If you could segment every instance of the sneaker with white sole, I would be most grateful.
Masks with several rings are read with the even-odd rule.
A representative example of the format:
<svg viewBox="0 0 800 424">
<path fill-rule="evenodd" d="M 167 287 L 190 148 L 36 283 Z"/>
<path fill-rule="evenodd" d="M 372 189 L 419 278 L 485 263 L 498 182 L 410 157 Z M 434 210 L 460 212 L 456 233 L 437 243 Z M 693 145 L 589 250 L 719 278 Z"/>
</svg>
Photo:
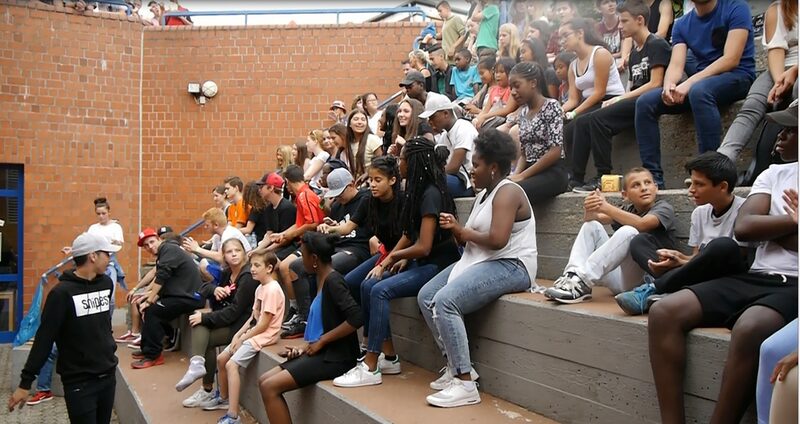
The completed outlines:
<svg viewBox="0 0 800 424">
<path fill-rule="evenodd" d="M 218 390 L 216 394 L 211 400 L 206 402 L 201 406 L 203 410 L 207 411 L 220 410 L 226 410 L 229 408 L 229 404 L 228 399 L 224 399 L 220 397 Z"/>
<path fill-rule="evenodd" d="M 553 287 L 549 288 L 545 291 L 545 296 L 561 303 L 572 304 L 591 299 L 592 295 L 592 288 L 583 281 L 575 274 L 571 274 L 564 279 L 558 282 Z"/>
<path fill-rule="evenodd" d="M 140 337 L 140 333 L 133 333 L 133 332 L 129 330 L 123 335 L 115 339 L 116 344 L 117 343 L 129 343 L 135 340 L 139 337 Z"/>
<path fill-rule="evenodd" d="M 182 403 L 184 407 L 192 408 L 199 407 L 203 404 L 209 401 L 215 397 L 215 391 L 207 391 L 201 387 L 192 395 L 184 400 Z"/>
<path fill-rule="evenodd" d="M 206 375 L 205 362 L 205 357 L 198 355 L 196 355 L 190 358 L 190 363 L 188 369 L 185 374 L 175 386 L 176 390 L 180 392 L 184 390 L 198 380 Z"/>
<path fill-rule="evenodd" d="M 142 338 L 140 334 L 139 336 L 126 346 L 129 348 L 134 349 L 139 349 L 141 346 L 141 340 Z"/>
<path fill-rule="evenodd" d="M 401 365 L 399 355 L 395 355 L 395 359 L 392 361 L 386 359 L 383 353 L 379 356 L 378 367 L 383 375 L 394 375 L 401 374 Z"/>
<path fill-rule="evenodd" d="M 427 396 L 426 400 L 430 404 L 438 407 L 449 408 L 476 404 L 482 402 L 477 388 L 477 384 L 472 381 L 465 381 L 455 378 L 450 383 L 447 388 L 431 395 Z"/>
<path fill-rule="evenodd" d="M 339 387 L 359 387 L 373 385 L 378 385 L 382 383 L 382 378 L 381 369 L 377 366 L 375 371 L 370 371 L 368 366 L 364 362 L 360 362 L 353 368 L 341 376 L 338 377 L 333 380 L 333 385 Z"/>
<path fill-rule="evenodd" d="M 430 383 L 430 387 L 431 389 L 440 391 L 446 389 L 454 378 L 455 378 L 451 369 L 447 365 L 440 370 L 442 374 L 438 379 Z M 478 380 L 480 378 L 478 373 L 472 368 L 470 371 L 470 377 L 473 382 Z"/>
</svg>

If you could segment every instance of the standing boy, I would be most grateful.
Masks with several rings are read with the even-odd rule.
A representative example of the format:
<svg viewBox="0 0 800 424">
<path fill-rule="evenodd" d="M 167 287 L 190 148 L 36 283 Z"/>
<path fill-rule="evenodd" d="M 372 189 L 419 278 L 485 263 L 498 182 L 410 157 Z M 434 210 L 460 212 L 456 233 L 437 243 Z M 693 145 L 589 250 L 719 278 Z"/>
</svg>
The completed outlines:
<svg viewBox="0 0 800 424">
<path fill-rule="evenodd" d="M 494 57 L 498 49 L 498 36 L 500 12 L 494 0 L 481 0 L 482 10 L 476 10 L 471 17 L 471 20 L 480 25 L 475 44 L 476 50 L 479 60 L 488 57 Z"/>
<path fill-rule="evenodd" d="M 620 25 L 623 36 L 632 38 L 634 45 L 628 58 L 630 91 L 626 93 L 603 102 L 601 108 L 576 119 L 575 126 L 573 169 L 573 180 L 584 181 L 585 173 L 590 151 L 598 174 L 585 185 L 575 187 L 572 191 L 580 193 L 590 193 L 600 188 L 600 179 L 602 175 L 612 173 L 612 137 L 626 129 L 634 127 L 637 100 L 642 94 L 661 87 L 666 67 L 669 63 L 671 47 L 665 40 L 651 33 L 647 26 L 650 10 L 642 0 L 628 0 L 619 8 L 620 16 Z"/>
<path fill-rule="evenodd" d="M 110 260 L 110 252 L 117 249 L 104 237 L 84 232 L 73 241 L 71 252 L 76 269 L 67 271 L 59 277 L 60 283 L 50 291 L 42 311 L 41 324 L 37 331 L 33 345 L 22 372 L 18 389 L 13 393 L 8 402 L 9 412 L 27 400 L 32 383 L 49 356 L 54 342 L 58 349 L 57 370 L 63 382 L 67 411 L 71 422 L 109 423 L 114 401 L 116 367 L 118 362 L 115 355 L 116 347 L 111 328 L 110 305 L 113 282 L 104 274 Z"/>
<path fill-rule="evenodd" d="M 630 255 L 630 241 L 640 233 L 650 233 L 660 241 L 660 247 L 674 248 L 675 214 L 672 206 L 664 200 L 657 198 L 658 190 L 649 171 L 642 168 L 633 168 L 624 175 L 622 196 L 629 204 L 621 208 L 608 203 L 599 191 L 592 192 L 584 201 L 585 220 L 572 247 L 568 264 L 564 272 L 544 294 L 547 298 L 564 303 L 576 303 L 590 299 L 593 285 L 605 285 L 615 294 L 631 289 L 642 281 L 644 270 Z M 615 231 L 609 238 L 604 227 L 608 223 Z M 646 255 L 653 259 L 657 258 L 655 248 Z"/>
</svg>

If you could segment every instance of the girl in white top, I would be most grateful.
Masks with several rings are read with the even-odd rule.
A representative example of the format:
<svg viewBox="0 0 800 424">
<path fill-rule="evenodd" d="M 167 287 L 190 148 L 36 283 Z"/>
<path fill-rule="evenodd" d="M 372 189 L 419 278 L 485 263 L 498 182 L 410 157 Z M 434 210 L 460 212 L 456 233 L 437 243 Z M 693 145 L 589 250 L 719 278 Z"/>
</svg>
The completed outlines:
<svg viewBox="0 0 800 424">
<path fill-rule="evenodd" d="M 304 170 L 304 178 L 314 190 L 320 190 L 319 181 L 322 171 L 322 166 L 326 163 L 330 156 L 322 147 L 323 139 L 323 130 L 312 130 L 307 137 L 306 142 L 306 147 L 308 151 L 312 156 L 308 168 Z"/>
<path fill-rule="evenodd" d="M 383 132 L 380 128 L 379 124 L 383 111 L 378 109 L 379 103 L 377 95 L 373 92 L 369 92 L 362 96 L 362 102 L 363 108 L 367 115 L 370 129 L 373 133 L 379 137 L 383 137 Z"/>
<path fill-rule="evenodd" d="M 772 3 L 765 13 L 764 32 L 762 43 L 767 52 L 767 70 L 760 75 L 753 83 L 744 102 L 735 119 L 728 130 L 718 150 L 735 161 L 741 151 L 748 142 L 757 125 L 763 120 L 769 104 L 768 96 L 770 92 L 777 84 L 785 70 L 798 64 L 798 4 L 796 0 L 785 1 L 781 0 Z"/>
<path fill-rule="evenodd" d="M 101 236 L 107 239 L 116 249 L 109 253 L 111 259 L 105 273 L 111 278 L 115 285 L 118 282 L 124 286 L 124 272 L 117 259 L 116 253 L 121 249 L 124 243 L 123 229 L 117 221 L 110 218 L 110 207 L 109 203 L 105 197 L 98 197 L 93 202 L 98 222 L 90 226 L 87 232 Z M 62 252 L 68 256 L 71 252 L 71 247 L 63 247 Z"/>
<path fill-rule="evenodd" d="M 525 193 L 516 183 L 506 179 L 517 154 L 517 146 L 508 134 L 492 129 L 483 131 L 474 141 L 473 166 L 472 175 L 475 189 L 479 191 L 471 213 L 465 226 L 461 226 L 452 214 L 440 213 L 439 226 L 451 230 L 459 242 L 466 244 L 462 259 L 443 270 L 426 284 L 418 293 L 418 305 L 440 349 L 447 359 L 447 366 L 443 375 L 431 384 L 431 388 L 441 391 L 427 397 L 428 403 L 441 407 L 452 407 L 479 403 L 480 399 L 474 380 L 478 376 L 472 371 L 467 335 L 464 324 L 464 315 L 478 310 L 507 293 L 521 292 L 536 286 L 537 254 L 534 213 Z"/>
<path fill-rule="evenodd" d="M 371 132 L 368 125 L 368 118 L 365 112 L 357 109 L 351 112 L 347 118 L 347 142 L 350 147 L 350 152 L 352 156 L 349 161 L 351 174 L 354 176 L 357 187 L 366 180 L 367 174 L 367 169 L 371 163 L 372 158 L 383 154 L 383 144 L 382 140 Z"/>
</svg>

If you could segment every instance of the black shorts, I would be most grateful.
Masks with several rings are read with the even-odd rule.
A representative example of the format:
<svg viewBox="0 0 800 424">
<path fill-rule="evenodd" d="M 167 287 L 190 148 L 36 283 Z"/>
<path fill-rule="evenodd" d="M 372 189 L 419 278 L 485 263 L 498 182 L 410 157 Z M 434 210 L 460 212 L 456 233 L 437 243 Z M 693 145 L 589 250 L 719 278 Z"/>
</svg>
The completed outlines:
<svg viewBox="0 0 800 424">
<path fill-rule="evenodd" d="M 694 293 L 700 302 L 703 312 L 703 327 L 713 327 L 724 326 L 731 329 L 739 317 L 749 307 L 758 305 L 770 308 L 781 314 L 787 323 L 798 317 L 798 294 L 797 277 L 752 273 L 742 273 L 723 277 L 686 287 Z"/>
<path fill-rule="evenodd" d="M 275 253 L 278 259 L 282 261 L 287 257 L 293 254 L 299 257 L 300 255 L 300 245 L 296 242 L 292 242 L 292 243 L 277 249 Z"/>
<path fill-rule="evenodd" d="M 280 364 L 281 368 L 288 371 L 300 388 L 314 384 L 320 381 L 331 380 L 342 375 L 351 369 L 356 365 L 356 360 L 341 362 L 324 361 L 324 354 L 318 354 L 313 356 L 303 355 Z"/>
</svg>

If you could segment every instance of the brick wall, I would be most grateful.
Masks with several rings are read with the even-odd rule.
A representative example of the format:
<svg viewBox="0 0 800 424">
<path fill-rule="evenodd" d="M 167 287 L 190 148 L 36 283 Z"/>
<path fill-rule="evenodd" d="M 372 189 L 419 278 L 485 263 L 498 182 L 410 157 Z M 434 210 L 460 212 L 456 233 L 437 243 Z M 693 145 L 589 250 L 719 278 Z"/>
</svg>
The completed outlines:
<svg viewBox="0 0 800 424">
<path fill-rule="evenodd" d="M 397 91 L 401 73 L 399 64 L 421 26 L 410 23 L 287 27 L 281 26 L 153 29 L 115 15 L 80 16 L 61 8 L 20 6 L 0 0 L 0 162 L 25 165 L 24 255 L 25 305 L 29 304 L 38 275 L 61 258 L 58 250 L 95 221 L 91 201 L 100 194 L 111 201 L 113 217 L 121 221 L 127 242 L 121 260 L 128 273 L 134 277 L 139 255 L 134 243 L 139 219 L 146 227 L 168 224 L 180 229 L 197 219 L 210 204 L 209 190 L 227 175 L 236 174 L 248 181 L 275 167 L 274 154 L 276 147 L 305 137 L 309 130 L 323 127 L 330 102 L 339 98 L 349 105 L 354 95 L 374 90 L 382 100 Z M 220 93 L 201 108 L 186 91 L 188 81 L 215 80 Z M 138 213 L 139 143 L 142 147 L 142 217 Z"/>
</svg>

